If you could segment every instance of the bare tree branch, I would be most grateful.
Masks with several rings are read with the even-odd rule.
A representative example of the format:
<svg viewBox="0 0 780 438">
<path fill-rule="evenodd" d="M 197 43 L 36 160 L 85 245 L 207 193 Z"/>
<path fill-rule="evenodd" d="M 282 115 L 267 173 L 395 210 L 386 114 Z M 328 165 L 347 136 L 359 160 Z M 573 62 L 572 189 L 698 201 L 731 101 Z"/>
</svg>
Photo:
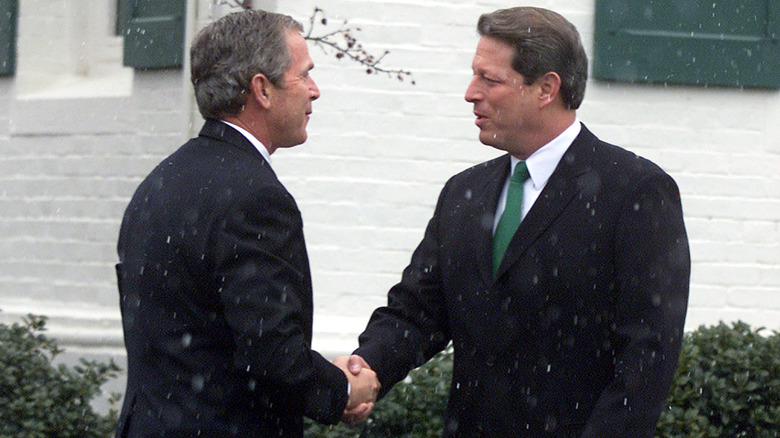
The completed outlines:
<svg viewBox="0 0 780 438">
<path fill-rule="evenodd" d="M 358 27 L 349 27 L 347 20 L 343 21 L 337 29 L 317 35 L 313 33 L 317 26 L 328 27 L 328 20 L 321 8 L 316 7 L 309 19 L 309 29 L 303 37 L 307 40 L 311 41 L 326 52 L 331 51 L 335 52 L 335 57 L 340 60 L 346 58 L 365 67 L 366 74 L 376 74 L 383 73 L 402 81 L 408 78 L 413 86 L 416 83 L 411 72 L 404 69 L 390 69 L 378 64 L 391 52 L 385 50 L 381 56 L 376 56 L 368 52 L 353 34 L 362 30 Z M 215 5 L 223 4 L 235 8 L 252 9 L 252 0 L 215 0 Z"/>
<path fill-rule="evenodd" d="M 367 51 L 353 34 L 362 30 L 358 27 L 350 27 L 345 19 L 338 29 L 317 36 L 313 35 L 314 30 L 317 25 L 328 26 L 328 21 L 323 10 L 317 7 L 309 20 L 309 28 L 305 38 L 325 50 L 333 50 L 337 59 L 346 58 L 365 66 L 367 74 L 385 73 L 402 81 L 408 77 L 414 86 L 415 82 L 410 71 L 402 69 L 389 69 L 379 65 L 389 52 L 385 50 L 381 56 L 375 56 Z"/>
</svg>

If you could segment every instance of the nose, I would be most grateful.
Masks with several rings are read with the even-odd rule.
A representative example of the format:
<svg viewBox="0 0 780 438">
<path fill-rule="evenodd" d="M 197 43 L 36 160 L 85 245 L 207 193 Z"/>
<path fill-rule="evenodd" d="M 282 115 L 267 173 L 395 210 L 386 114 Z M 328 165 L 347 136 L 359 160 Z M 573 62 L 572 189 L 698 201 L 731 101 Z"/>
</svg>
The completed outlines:
<svg viewBox="0 0 780 438">
<path fill-rule="evenodd" d="M 320 91 L 317 86 L 313 78 L 309 77 L 308 79 L 309 83 L 308 85 L 311 93 L 311 100 L 317 100 L 320 96 Z"/>
<path fill-rule="evenodd" d="M 468 103 L 473 103 L 481 99 L 481 93 L 476 83 L 477 79 L 478 79 L 476 75 L 472 77 L 472 78 L 466 90 L 464 98 Z"/>
</svg>

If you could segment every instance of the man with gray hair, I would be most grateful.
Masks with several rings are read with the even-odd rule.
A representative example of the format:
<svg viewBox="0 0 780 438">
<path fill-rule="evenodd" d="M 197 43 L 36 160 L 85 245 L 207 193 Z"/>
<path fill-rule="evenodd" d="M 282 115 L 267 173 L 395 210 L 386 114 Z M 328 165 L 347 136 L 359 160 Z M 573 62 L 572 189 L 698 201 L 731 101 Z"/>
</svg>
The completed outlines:
<svg viewBox="0 0 780 438">
<path fill-rule="evenodd" d="M 299 23 L 287 16 L 259 11 L 244 11 L 228 15 L 201 30 L 191 47 L 191 77 L 200 111 L 206 121 L 199 135 L 161 162 L 139 186 L 125 213 L 119 236 L 117 274 L 128 363 L 127 389 L 116 436 L 121 437 L 302 437 L 304 416 L 329 425 L 338 421 L 346 409 L 369 412 L 380 386 L 373 371 L 366 370 L 358 375 L 347 373 L 345 360 L 337 368 L 312 349 L 312 286 L 300 211 L 271 168 L 270 155 L 278 149 L 296 146 L 307 140 L 306 126 L 319 91 L 309 73 L 313 66 Z"/>
<path fill-rule="evenodd" d="M 451 342 L 454 348 L 453 375 L 444 426 L 445 437 L 584 438 L 652 438 L 675 371 L 687 305 L 690 259 L 678 188 L 670 176 L 653 163 L 597 138 L 577 118 L 576 111 L 583 99 L 587 76 L 587 59 L 576 28 L 558 13 L 541 8 L 517 7 L 483 15 L 478 22 L 479 41 L 472 64 L 473 76 L 464 97 L 472 105 L 481 142 L 506 153 L 453 176 L 445 185 L 424 235 L 401 279 L 388 293 L 388 305 L 375 310 L 349 363 L 357 372 L 371 366 L 386 390 Z"/>
</svg>

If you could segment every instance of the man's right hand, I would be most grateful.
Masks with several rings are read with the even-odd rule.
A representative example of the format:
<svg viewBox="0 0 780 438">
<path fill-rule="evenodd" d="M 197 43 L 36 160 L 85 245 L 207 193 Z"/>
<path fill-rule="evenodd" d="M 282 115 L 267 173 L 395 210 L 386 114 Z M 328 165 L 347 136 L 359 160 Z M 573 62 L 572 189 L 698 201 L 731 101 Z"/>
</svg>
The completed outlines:
<svg viewBox="0 0 780 438">
<path fill-rule="evenodd" d="M 377 378 L 376 374 L 360 356 L 353 355 L 352 357 L 343 356 L 336 358 L 333 363 L 337 366 L 342 369 L 346 376 L 350 385 L 350 393 L 349 400 L 342 419 L 345 423 L 352 425 L 359 424 L 366 420 L 372 410 L 381 386 Z"/>
</svg>

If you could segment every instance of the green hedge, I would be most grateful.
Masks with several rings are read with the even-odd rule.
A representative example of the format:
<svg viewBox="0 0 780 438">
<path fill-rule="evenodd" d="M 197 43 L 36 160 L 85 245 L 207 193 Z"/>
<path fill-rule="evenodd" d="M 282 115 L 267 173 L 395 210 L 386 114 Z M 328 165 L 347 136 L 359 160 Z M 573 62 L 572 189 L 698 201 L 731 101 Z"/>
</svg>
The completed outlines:
<svg viewBox="0 0 780 438">
<path fill-rule="evenodd" d="M 760 330 L 753 330 L 745 323 L 739 322 L 730 327 L 724 324 L 707 328 L 701 327 L 685 336 L 673 387 L 669 399 L 669 409 L 662 412 L 656 436 L 661 437 L 719 438 L 723 437 L 770 438 L 780 437 L 780 332 L 764 337 Z"/>
<path fill-rule="evenodd" d="M 764 334 L 762 329 L 754 330 L 743 322 L 731 325 L 703 326 L 685 336 L 668 408 L 662 413 L 656 434 L 657 438 L 780 438 L 780 333 Z M 118 413 L 112 408 L 107 415 L 97 414 L 89 402 L 102 393 L 100 388 L 108 379 L 117 375 L 119 369 L 115 364 L 81 360 L 81 365 L 71 369 L 62 364 L 55 366 L 50 362 L 61 352 L 54 341 L 43 335 L 46 318 L 29 315 L 22 324 L 0 325 L 0 438 L 105 438 L 112 435 Z M 452 352 L 451 347 L 411 373 L 379 402 L 368 421 L 356 428 L 343 425 L 328 427 L 307 422 L 306 437 L 343 438 L 424 438 L 442 436 L 442 416 L 446 403 L 452 371 Z M 115 403 L 119 395 L 113 394 L 110 400 Z"/>
<path fill-rule="evenodd" d="M 780 438 L 780 332 L 765 336 L 761 330 L 753 330 L 745 323 L 739 322 L 729 326 L 722 323 L 716 326 L 702 327 L 685 335 L 675 380 L 669 399 L 669 408 L 662 413 L 656 433 L 657 438 Z M 367 422 L 354 428 L 343 425 L 328 427 L 308 422 L 307 437 L 387 438 L 392 437 L 440 437 L 442 429 L 442 414 L 445 407 L 452 368 L 452 352 L 448 349 L 421 367 L 411 372 L 407 379 L 397 385 L 380 401 Z"/>
<path fill-rule="evenodd" d="M 120 369 L 114 362 L 102 363 L 81 359 L 80 365 L 70 368 L 62 364 L 55 366 L 51 362 L 61 351 L 55 341 L 42 334 L 45 329 L 45 317 L 29 315 L 21 325 L 16 323 L 11 326 L 0 324 L 0 438 L 105 438 L 112 436 L 117 419 L 117 411 L 112 409 L 107 415 L 100 415 L 93 410 L 90 401 L 101 392 L 99 387 L 110 378 L 116 376 Z M 113 395 L 110 401 L 115 404 L 119 396 Z"/>
</svg>

